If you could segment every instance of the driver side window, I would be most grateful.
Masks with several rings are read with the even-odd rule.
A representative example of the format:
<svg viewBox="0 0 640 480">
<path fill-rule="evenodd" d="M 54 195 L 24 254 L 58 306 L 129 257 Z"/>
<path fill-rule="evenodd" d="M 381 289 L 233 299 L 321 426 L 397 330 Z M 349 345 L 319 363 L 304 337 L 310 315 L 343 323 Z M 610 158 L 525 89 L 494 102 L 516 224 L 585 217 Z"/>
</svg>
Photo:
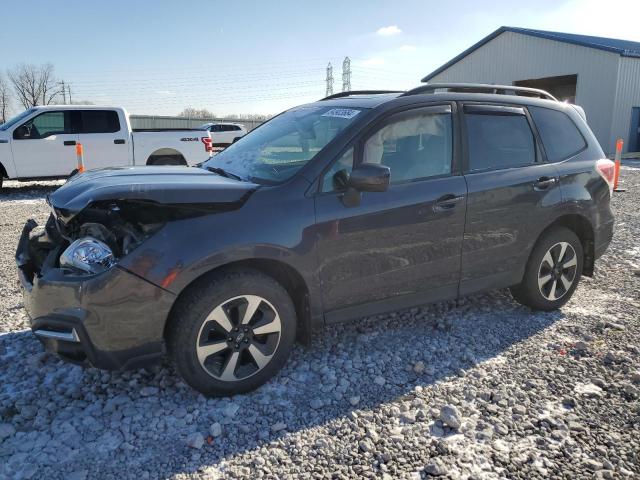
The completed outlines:
<svg viewBox="0 0 640 480">
<path fill-rule="evenodd" d="M 14 135 L 14 139 L 40 139 L 48 137 L 52 135 L 64 134 L 68 134 L 72 133 L 70 126 L 69 116 L 66 112 L 58 111 L 43 113 L 29 120 L 15 130 Z"/>
<path fill-rule="evenodd" d="M 421 110 L 398 113 L 391 117 L 390 121 L 368 138 L 364 145 L 363 162 L 387 166 L 391 173 L 391 183 L 403 183 L 433 177 L 451 174 L 452 152 L 452 122 L 450 113 L 437 113 Z"/>
<path fill-rule="evenodd" d="M 338 159 L 324 175 L 321 192 L 325 193 L 330 192 L 340 192 L 346 190 L 349 177 L 353 167 L 353 154 L 354 150 L 352 146 Z"/>
</svg>

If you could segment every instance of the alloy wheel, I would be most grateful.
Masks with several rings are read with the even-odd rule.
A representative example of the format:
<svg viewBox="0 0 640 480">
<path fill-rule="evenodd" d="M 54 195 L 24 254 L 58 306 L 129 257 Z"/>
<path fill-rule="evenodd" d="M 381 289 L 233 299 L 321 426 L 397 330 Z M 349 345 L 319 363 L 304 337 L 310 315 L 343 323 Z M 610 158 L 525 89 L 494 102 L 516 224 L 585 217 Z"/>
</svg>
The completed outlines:
<svg viewBox="0 0 640 480">
<path fill-rule="evenodd" d="M 543 258 L 538 273 L 538 284 L 539 290 L 543 297 L 550 301 L 555 301 L 567 294 L 576 279 L 577 267 L 577 256 L 573 247 L 567 242 L 558 242 L 551 247 L 546 253 Z"/>
<path fill-rule="evenodd" d="M 272 304 L 262 297 L 254 295 L 242 295 L 227 300 L 212 310 L 206 318 L 201 327 L 196 340 L 196 353 L 201 366 L 210 376 L 223 381 L 239 381 L 254 375 L 263 369 L 269 362 L 277 350 L 281 335 L 281 321 L 278 313 Z"/>
</svg>

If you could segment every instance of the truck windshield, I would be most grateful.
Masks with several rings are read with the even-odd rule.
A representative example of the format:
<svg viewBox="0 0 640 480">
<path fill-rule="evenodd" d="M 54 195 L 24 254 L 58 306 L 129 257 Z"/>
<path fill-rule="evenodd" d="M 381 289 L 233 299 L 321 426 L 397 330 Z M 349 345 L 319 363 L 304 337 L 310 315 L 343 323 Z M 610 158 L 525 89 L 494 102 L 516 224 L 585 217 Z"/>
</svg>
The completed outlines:
<svg viewBox="0 0 640 480">
<path fill-rule="evenodd" d="M 267 122 L 203 164 L 203 168 L 220 169 L 247 180 L 263 184 L 278 184 L 290 178 L 332 140 L 340 132 L 353 122 L 363 109 L 359 108 L 310 105 L 289 110 Z"/>
<path fill-rule="evenodd" d="M 38 109 L 35 108 L 31 108 L 13 117 L 6 122 L 0 125 L 0 131 L 4 131 L 16 124 L 28 116 L 32 113 Z"/>
</svg>

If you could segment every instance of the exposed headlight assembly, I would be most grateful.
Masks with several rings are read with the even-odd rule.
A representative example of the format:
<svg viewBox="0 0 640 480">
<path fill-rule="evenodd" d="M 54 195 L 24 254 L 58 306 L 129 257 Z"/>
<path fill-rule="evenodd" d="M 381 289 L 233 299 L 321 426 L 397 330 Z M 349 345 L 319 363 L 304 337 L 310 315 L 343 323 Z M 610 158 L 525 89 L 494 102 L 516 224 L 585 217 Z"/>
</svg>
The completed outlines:
<svg viewBox="0 0 640 480">
<path fill-rule="evenodd" d="M 116 262 L 111 249 L 103 242 L 94 238 L 89 237 L 85 237 L 74 241 L 60 256 L 60 266 L 74 268 L 84 272 L 94 274 L 102 272 L 113 266 Z"/>
</svg>

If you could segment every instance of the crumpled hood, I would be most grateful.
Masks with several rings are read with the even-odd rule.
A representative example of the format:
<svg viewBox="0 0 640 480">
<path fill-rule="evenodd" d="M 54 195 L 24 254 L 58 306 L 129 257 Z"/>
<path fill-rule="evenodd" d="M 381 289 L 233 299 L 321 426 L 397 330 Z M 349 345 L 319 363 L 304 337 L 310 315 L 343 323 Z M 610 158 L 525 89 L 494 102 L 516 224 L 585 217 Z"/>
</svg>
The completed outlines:
<svg viewBox="0 0 640 480">
<path fill-rule="evenodd" d="M 147 201 L 170 205 L 233 203 L 243 201 L 258 185 L 224 177 L 200 168 L 176 166 L 142 166 L 138 167 L 118 167 L 89 171 L 75 176 L 48 197 L 49 204 L 58 211 L 65 211 L 65 216 L 71 217 L 82 210 L 92 202 L 110 200 L 132 200 Z"/>
</svg>

